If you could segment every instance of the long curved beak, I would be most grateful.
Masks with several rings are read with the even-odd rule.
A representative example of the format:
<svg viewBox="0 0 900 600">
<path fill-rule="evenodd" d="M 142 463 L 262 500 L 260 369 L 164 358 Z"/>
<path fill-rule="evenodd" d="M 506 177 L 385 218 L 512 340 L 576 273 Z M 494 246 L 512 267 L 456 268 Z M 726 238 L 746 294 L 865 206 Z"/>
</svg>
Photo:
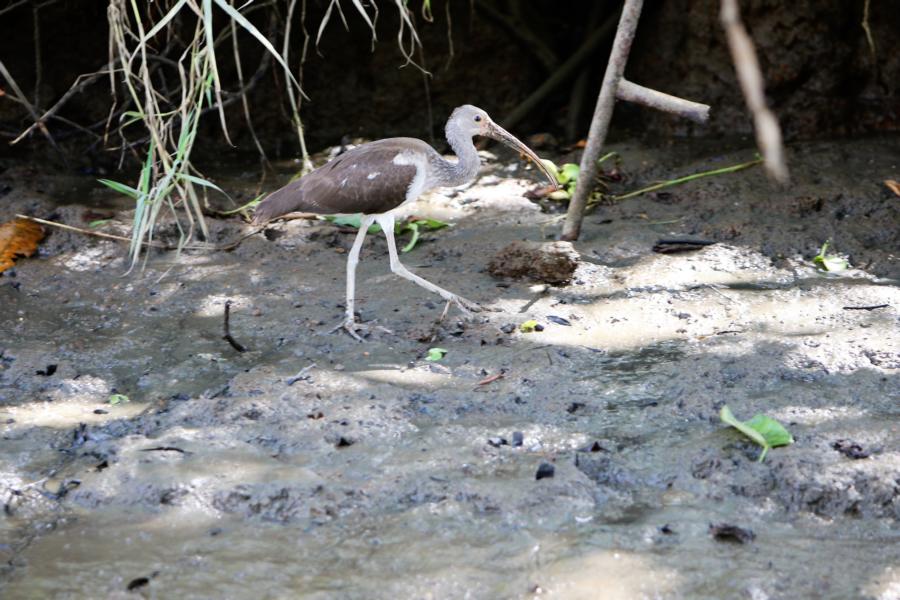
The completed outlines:
<svg viewBox="0 0 900 600">
<path fill-rule="evenodd" d="M 534 151 L 529 148 L 522 142 L 503 128 L 492 121 L 487 125 L 486 136 L 501 142 L 529 158 L 547 178 L 551 185 L 558 189 L 559 187 L 557 179 L 548 169 Z"/>
</svg>

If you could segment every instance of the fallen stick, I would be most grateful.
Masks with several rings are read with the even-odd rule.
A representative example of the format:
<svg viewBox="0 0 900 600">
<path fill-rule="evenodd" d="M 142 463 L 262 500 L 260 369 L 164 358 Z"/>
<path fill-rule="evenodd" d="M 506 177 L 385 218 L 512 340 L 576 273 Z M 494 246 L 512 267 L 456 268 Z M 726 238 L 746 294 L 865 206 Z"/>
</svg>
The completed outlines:
<svg viewBox="0 0 900 600">
<path fill-rule="evenodd" d="M 881 305 L 861 306 L 844 306 L 842 310 L 863 310 L 870 311 L 883 308 L 886 308 L 890 306 L 889 304 L 879 304 Z"/>
<path fill-rule="evenodd" d="M 245 352 L 246 348 L 234 339 L 230 332 L 230 307 L 232 303 L 230 299 L 225 303 L 224 312 L 224 334 L 223 338 L 239 353 Z"/>
</svg>

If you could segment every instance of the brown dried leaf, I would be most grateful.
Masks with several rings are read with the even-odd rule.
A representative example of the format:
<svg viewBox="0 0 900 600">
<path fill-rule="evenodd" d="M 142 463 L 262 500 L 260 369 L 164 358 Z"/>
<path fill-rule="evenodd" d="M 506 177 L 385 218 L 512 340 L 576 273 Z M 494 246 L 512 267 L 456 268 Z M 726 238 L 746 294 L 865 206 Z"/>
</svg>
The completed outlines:
<svg viewBox="0 0 900 600">
<path fill-rule="evenodd" d="M 0 225 L 0 273 L 14 265 L 16 259 L 21 256 L 27 257 L 32 255 L 36 252 L 39 242 L 43 239 L 45 234 L 43 229 L 39 224 L 22 219 L 15 219 Z"/>
<path fill-rule="evenodd" d="M 900 182 L 893 180 L 889 179 L 884 181 L 884 184 L 896 195 L 900 198 Z"/>
</svg>

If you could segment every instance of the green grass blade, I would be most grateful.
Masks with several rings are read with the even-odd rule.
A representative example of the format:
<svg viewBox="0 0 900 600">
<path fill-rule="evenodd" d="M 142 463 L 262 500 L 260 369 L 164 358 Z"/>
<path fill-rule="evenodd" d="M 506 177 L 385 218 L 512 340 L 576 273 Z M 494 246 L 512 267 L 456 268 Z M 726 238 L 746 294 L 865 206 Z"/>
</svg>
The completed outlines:
<svg viewBox="0 0 900 600">
<path fill-rule="evenodd" d="M 612 200 L 619 201 L 624 200 L 650 192 L 684 183 L 701 178 L 730 173 L 742 170 L 762 163 L 763 159 L 757 159 L 748 162 L 694 174 L 662 182 L 621 195 L 610 196 Z"/>
<path fill-rule="evenodd" d="M 228 4 L 226 0 L 214 0 L 216 4 L 241 26 L 260 42 L 260 43 L 282 66 L 292 81 L 298 89 L 302 89 L 299 83 L 290 72 L 290 69 L 281 56 L 272 45 L 259 30 L 238 11 Z"/>
<path fill-rule="evenodd" d="M 135 200 L 137 200 L 140 193 L 138 190 L 122 183 L 107 179 L 98 179 L 97 181 L 117 192 L 128 196 Z"/>
<path fill-rule="evenodd" d="M 139 43 L 144 44 L 166 26 L 176 15 L 188 0 L 178 0 L 174 6 L 169 11 L 151 30 L 147 32 Z"/>
<path fill-rule="evenodd" d="M 230 215 L 238 213 L 254 207 L 260 203 L 262 199 L 265 194 L 261 194 L 245 204 L 233 209 L 225 211 L 215 211 L 221 215 Z"/>
<path fill-rule="evenodd" d="M 221 193 L 230 198 L 230 197 L 225 191 L 215 184 L 205 179 L 185 173 L 180 173 L 177 178 L 188 181 L 196 185 L 213 189 Z"/>
</svg>

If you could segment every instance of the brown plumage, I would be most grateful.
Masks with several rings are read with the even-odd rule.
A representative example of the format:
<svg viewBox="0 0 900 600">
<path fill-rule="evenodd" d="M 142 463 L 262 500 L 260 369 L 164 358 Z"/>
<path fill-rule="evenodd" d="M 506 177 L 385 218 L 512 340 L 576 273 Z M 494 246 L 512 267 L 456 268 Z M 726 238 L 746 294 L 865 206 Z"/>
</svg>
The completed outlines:
<svg viewBox="0 0 900 600">
<path fill-rule="evenodd" d="M 258 205 L 254 214 L 254 223 L 264 223 L 279 216 L 292 212 L 309 212 L 319 214 L 352 213 L 377 214 L 386 212 L 400 205 L 406 200 L 404 191 L 408 190 L 416 174 L 416 167 L 412 165 L 398 165 L 392 161 L 401 153 L 417 152 L 438 154 L 423 141 L 412 138 L 391 138 L 368 143 L 354 148 L 337 157 L 318 169 L 274 192 Z"/>
</svg>

